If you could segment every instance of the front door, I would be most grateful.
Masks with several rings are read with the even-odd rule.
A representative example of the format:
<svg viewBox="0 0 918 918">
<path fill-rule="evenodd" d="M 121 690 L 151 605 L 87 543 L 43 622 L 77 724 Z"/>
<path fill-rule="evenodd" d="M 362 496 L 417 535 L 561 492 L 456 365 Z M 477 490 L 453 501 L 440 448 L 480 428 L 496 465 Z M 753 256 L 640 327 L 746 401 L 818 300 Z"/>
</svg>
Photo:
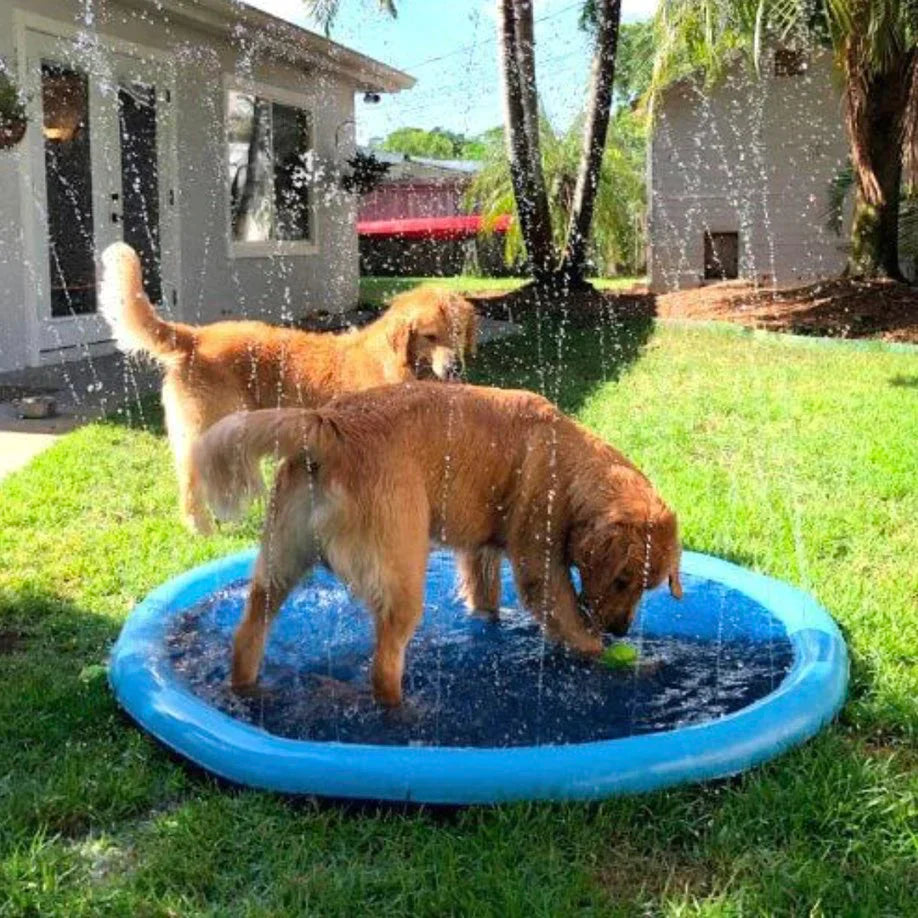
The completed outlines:
<svg viewBox="0 0 918 918">
<path fill-rule="evenodd" d="M 90 346 L 108 343 L 112 333 L 98 311 L 98 255 L 112 242 L 123 239 L 137 250 L 143 263 L 146 288 L 153 302 L 161 302 L 171 280 L 169 262 L 174 194 L 170 171 L 171 87 L 162 80 L 164 68 L 136 56 L 107 51 L 97 45 L 88 50 L 75 41 L 30 31 L 27 44 L 33 122 L 31 160 L 35 222 L 34 266 L 39 360 L 45 361 L 83 355 Z"/>
</svg>

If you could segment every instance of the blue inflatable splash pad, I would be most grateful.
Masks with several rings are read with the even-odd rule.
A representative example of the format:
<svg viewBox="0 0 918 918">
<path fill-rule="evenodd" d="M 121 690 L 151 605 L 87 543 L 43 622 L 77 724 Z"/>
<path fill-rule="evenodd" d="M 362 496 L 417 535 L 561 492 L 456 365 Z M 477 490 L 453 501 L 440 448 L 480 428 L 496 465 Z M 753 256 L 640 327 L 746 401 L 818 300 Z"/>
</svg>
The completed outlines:
<svg viewBox="0 0 918 918">
<path fill-rule="evenodd" d="M 712 557 L 686 552 L 683 559 L 684 600 L 675 601 L 664 588 L 647 593 L 627 641 L 639 652 L 636 664 L 612 669 L 546 642 L 532 618 L 519 609 L 508 564 L 503 569 L 504 605 L 498 622 L 468 615 L 456 597 L 452 555 L 436 551 L 430 558 L 424 619 L 408 650 L 403 708 L 387 712 L 372 702 L 368 676 L 373 644 L 372 620 L 328 571 L 316 570 L 288 599 L 271 630 L 258 695 L 239 698 L 227 687 L 232 636 L 242 612 L 255 552 L 244 552 L 196 569 L 160 587 L 132 612 L 112 653 L 109 677 L 119 702 L 141 726 L 178 753 L 224 778 L 256 787 L 336 797 L 452 804 L 488 803 L 524 799 L 589 799 L 726 776 L 760 763 L 811 736 L 837 712 L 845 698 L 848 670 L 846 647 L 832 619 L 811 597 L 788 585 Z"/>
</svg>

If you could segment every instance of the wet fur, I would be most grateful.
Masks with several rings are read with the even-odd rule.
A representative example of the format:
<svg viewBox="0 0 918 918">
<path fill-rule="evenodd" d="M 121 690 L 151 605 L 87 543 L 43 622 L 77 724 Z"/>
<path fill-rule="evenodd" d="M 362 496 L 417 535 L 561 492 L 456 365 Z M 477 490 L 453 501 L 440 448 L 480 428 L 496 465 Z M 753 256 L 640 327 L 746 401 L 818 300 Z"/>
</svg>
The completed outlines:
<svg viewBox="0 0 918 918">
<path fill-rule="evenodd" d="M 234 640 L 233 684 L 243 690 L 256 684 L 269 624 L 292 587 L 321 559 L 367 604 L 377 623 L 373 683 L 376 699 L 389 706 L 400 703 L 405 648 L 421 619 L 428 552 L 432 540 L 459 549 L 461 591 L 469 607 L 497 615 L 500 599 L 499 558 L 509 555 L 522 603 L 544 626 L 549 636 L 586 655 L 601 652 L 601 631 L 626 632 L 643 591 L 669 577 L 672 593 L 681 595 L 678 570 L 681 552 L 675 518 L 643 475 L 627 459 L 531 392 L 416 383 L 386 387 L 339 398 L 319 410 L 260 411 L 228 417 L 211 428 L 196 445 L 192 458 L 208 501 L 225 513 L 237 513 L 258 474 L 258 459 L 271 453 L 283 459 L 270 500 L 260 553 L 244 617 Z M 579 608 L 569 573 L 572 564 L 580 569 L 586 610 Z"/>
<path fill-rule="evenodd" d="M 114 330 L 120 348 L 129 352 L 146 352 L 165 368 L 162 395 L 168 434 L 175 460 L 183 516 L 194 529 L 207 532 L 211 522 L 200 499 L 190 452 L 195 439 L 219 419 L 236 411 L 288 406 L 317 407 L 339 394 L 412 379 L 428 373 L 445 379 L 476 350 L 477 319 L 473 306 L 455 293 L 425 286 L 399 295 L 382 317 L 364 329 L 344 334 L 310 333 L 253 321 L 225 321 L 199 327 L 161 319 L 143 290 L 140 263 L 134 250 L 120 242 L 108 248 L 103 256 L 102 311 Z"/>
</svg>

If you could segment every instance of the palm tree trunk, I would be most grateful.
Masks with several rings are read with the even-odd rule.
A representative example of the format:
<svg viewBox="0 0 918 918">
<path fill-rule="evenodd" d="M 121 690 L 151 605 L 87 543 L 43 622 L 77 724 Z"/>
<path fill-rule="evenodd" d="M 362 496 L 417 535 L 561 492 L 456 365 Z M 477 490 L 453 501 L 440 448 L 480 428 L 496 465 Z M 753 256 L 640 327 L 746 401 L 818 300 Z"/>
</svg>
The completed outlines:
<svg viewBox="0 0 918 918">
<path fill-rule="evenodd" d="M 884 276 L 902 280 L 899 264 L 899 212 L 904 154 L 909 134 L 907 120 L 910 92 L 918 57 L 913 51 L 895 66 L 878 73 L 867 73 L 863 63 L 865 56 L 861 35 L 848 40 L 845 50 L 845 115 L 856 181 L 855 203 L 851 234 L 851 252 L 847 272 L 856 276 Z"/>
<path fill-rule="evenodd" d="M 533 48 L 532 0 L 498 0 L 499 65 L 502 76 L 505 117 L 505 132 L 510 169 L 521 233 L 526 247 L 529 266 L 536 280 L 540 281 L 550 274 L 553 261 L 553 250 L 548 203 L 541 163 L 538 110 Z"/>
<path fill-rule="evenodd" d="M 576 183 L 566 244 L 560 272 L 567 282 L 577 285 L 583 283 L 587 249 L 595 200 L 606 140 L 612 96 L 618 38 L 620 27 L 621 0 L 596 0 L 597 27 L 596 42 L 592 64 L 587 120 L 584 131 L 584 139 Z"/>
</svg>

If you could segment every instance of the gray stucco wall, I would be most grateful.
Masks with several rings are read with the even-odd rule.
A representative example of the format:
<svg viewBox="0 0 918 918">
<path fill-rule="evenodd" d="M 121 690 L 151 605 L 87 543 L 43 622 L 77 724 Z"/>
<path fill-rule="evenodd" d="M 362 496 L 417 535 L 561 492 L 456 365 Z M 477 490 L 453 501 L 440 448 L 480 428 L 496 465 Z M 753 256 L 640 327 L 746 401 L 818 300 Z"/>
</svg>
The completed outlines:
<svg viewBox="0 0 918 918">
<path fill-rule="evenodd" d="M 650 155 L 650 196 L 648 268 L 652 289 L 659 291 L 698 286 L 704 274 L 704 232 L 739 232 L 740 275 L 782 285 L 836 274 L 843 268 L 845 235 L 839 236 L 825 229 L 828 183 L 846 162 L 847 152 L 839 91 L 833 82 L 829 55 L 820 53 L 809 60 L 805 75 L 775 77 L 770 58 L 763 62 L 761 79 L 752 79 L 747 69 L 738 66 L 724 81 L 712 89 L 685 82 L 672 87 L 664 96 L 655 125 Z"/>
<path fill-rule="evenodd" d="M 22 366 L 26 362 L 28 351 L 24 305 L 24 273 L 22 261 L 22 227 L 20 211 L 20 184 L 19 180 L 20 158 L 24 155 L 25 143 L 14 148 L 0 151 L 0 370 Z M 0 0 L 0 57 L 9 66 L 15 66 L 15 53 L 11 10 Z"/>
<path fill-rule="evenodd" d="M 181 270 L 174 280 L 178 296 L 177 316 L 196 323 L 241 314 L 275 321 L 316 308 L 342 310 L 356 303 L 358 288 L 358 261 L 355 203 L 326 182 L 317 189 L 318 251 L 314 254 L 233 258 L 228 247 L 224 136 L 226 75 L 296 93 L 313 112 L 316 149 L 320 162 L 342 161 L 353 153 L 354 82 L 326 71 L 307 72 L 302 64 L 285 63 L 273 47 L 234 47 L 221 37 L 182 24 L 110 1 L 96 5 L 95 27 L 101 35 L 168 52 L 174 61 L 177 156 L 177 200 Z M 28 346 L 24 288 L 29 282 L 22 237 L 23 216 L 20 212 L 20 158 L 28 154 L 25 141 L 15 149 L 0 154 L 0 370 L 15 368 L 35 359 Z M 72 0 L 0 0 L 0 54 L 8 65 L 17 66 L 13 12 L 17 7 L 72 27 L 82 5 Z"/>
</svg>

